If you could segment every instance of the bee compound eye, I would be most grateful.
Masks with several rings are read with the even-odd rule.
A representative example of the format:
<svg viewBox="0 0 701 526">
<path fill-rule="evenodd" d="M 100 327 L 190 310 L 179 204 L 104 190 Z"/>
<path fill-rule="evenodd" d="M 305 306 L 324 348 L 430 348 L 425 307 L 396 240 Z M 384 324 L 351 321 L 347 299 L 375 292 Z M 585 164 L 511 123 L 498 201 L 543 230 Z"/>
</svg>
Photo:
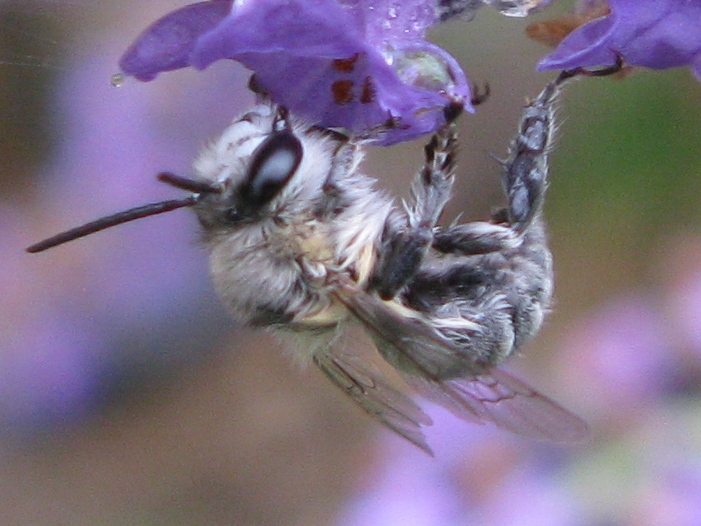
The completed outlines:
<svg viewBox="0 0 701 526">
<path fill-rule="evenodd" d="M 287 183 L 300 165 L 303 154 L 303 148 L 299 139 L 291 131 L 284 130 L 272 133 L 254 152 L 245 182 L 241 190 L 242 197 L 247 206 L 257 208 L 265 205 L 277 195 Z"/>
</svg>

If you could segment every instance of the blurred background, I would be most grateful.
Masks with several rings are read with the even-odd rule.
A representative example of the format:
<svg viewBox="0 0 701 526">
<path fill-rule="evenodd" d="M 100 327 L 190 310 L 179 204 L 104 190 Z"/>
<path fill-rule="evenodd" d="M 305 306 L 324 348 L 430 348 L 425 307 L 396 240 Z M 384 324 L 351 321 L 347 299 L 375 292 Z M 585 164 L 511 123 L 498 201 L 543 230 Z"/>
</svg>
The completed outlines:
<svg viewBox="0 0 701 526">
<path fill-rule="evenodd" d="M 29 244 L 98 216 L 178 194 L 154 179 L 163 169 L 186 175 L 197 151 L 253 100 L 244 87 L 248 74 L 234 63 L 219 63 L 203 73 L 181 71 L 163 75 L 149 85 L 131 81 L 117 89 L 109 84 L 122 52 L 146 25 L 185 1 L 0 0 L 0 518 L 7 525 L 472 525 L 701 525 L 701 86 L 687 70 L 640 72 L 623 80 L 585 79 L 568 87 L 560 108 L 560 135 L 554 152 L 547 210 L 557 271 L 556 305 L 542 334 L 509 368 L 587 420 L 593 429 L 593 442 L 572 448 L 535 443 L 489 428 L 467 425 L 437 408 L 427 407 L 436 422 L 427 434 L 437 456 L 432 459 L 372 423 L 314 370 L 298 370 L 273 338 L 240 330 L 222 310 L 211 289 L 194 218 L 185 210 L 137 222 L 35 256 L 23 252 Z M 497 165 L 488 154 L 503 154 L 513 134 L 525 97 L 535 95 L 555 73 L 535 73 L 534 64 L 547 50 L 523 36 L 527 21 L 507 19 L 485 8 L 471 24 L 453 23 L 435 30 L 431 37 L 457 57 L 474 83 L 490 83 L 493 96 L 473 115 L 463 117 L 457 193 L 445 218 L 483 219 L 502 199 Z M 421 143 L 370 152 L 365 168 L 399 196 L 421 161 Z M 540 19 L 568 8 L 569 2 L 557 2 Z"/>
</svg>

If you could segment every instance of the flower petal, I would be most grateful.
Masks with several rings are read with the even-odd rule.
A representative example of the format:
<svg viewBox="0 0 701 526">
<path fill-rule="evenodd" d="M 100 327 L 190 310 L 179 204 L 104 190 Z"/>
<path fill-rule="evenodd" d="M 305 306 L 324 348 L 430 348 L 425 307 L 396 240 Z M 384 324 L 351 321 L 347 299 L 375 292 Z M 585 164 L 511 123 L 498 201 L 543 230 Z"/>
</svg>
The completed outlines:
<svg viewBox="0 0 701 526">
<path fill-rule="evenodd" d="M 701 3 L 697 0 L 610 0 L 611 14 L 592 21 L 582 26 L 565 38 L 556 50 L 542 59 L 538 66 L 538 70 L 594 66 L 614 63 L 618 52 L 627 64 L 659 69 L 691 65 L 697 78 L 701 79 Z"/>
<path fill-rule="evenodd" d="M 367 40 L 378 45 L 387 41 L 410 40 L 414 41 L 423 39 L 427 30 L 437 22 L 438 13 L 435 0 L 339 0 L 340 3 L 350 8 L 350 12 L 360 27 L 364 27 Z"/>
<path fill-rule="evenodd" d="M 173 12 L 160 19 L 143 32 L 140 36 L 129 48 L 120 60 L 119 66 L 123 73 L 143 81 L 153 80 L 161 72 L 174 70 L 190 65 L 189 58 L 198 38 L 203 34 L 213 29 L 228 15 L 231 8 L 232 0 L 212 0 L 212 1 L 193 4 Z"/>
<path fill-rule="evenodd" d="M 254 72 L 257 84 L 276 103 L 320 126 L 345 128 L 355 133 L 372 135 L 377 132 L 379 144 L 388 144 L 410 139 L 435 131 L 445 122 L 444 107 L 459 102 L 471 111 L 469 83 L 459 64 L 444 50 L 423 40 L 424 31 L 435 19 L 435 9 L 429 0 L 399 2 L 386 0 L 279 0 L 233 1 L 217 0 L 190 6 L 170 14 L 153 25 L 134 43 L 121 62 L 123 73 L 148 81 L 160 72 L 188 66 L 202 69 L 221 59 L 234 59 Z"/>
</svg>

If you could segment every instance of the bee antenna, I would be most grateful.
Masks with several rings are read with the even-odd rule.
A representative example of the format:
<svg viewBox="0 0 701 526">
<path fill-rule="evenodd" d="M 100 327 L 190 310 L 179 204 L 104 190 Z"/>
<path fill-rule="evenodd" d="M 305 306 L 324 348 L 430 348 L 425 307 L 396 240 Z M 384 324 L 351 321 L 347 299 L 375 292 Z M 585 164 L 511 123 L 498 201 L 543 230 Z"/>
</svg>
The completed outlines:
<svg viewBox="0 0 701 526">
<path fill-rule="evenodd" d="M 158 180 L 180 189 L 190 191 L 194 194 L 181 199 L 169 200 L 147 204 L 100 218 L 96 220 L 58 234 L 30 246 L 25 250 L 30 253 L 37 253 L 112 227 L 139 219 L 160 214 L 184 207 L 192 206 L 198 202 L 202 194 L 215 193 L 221 193 L 220 189 L 205 182 L 197 181 L 181 177 L 171 173 L 162 173 L 158 175 Z"/>
<path fill-rule="evenodd" d="M 200 198 L 196 195 L 192 195 L 183 199 L 158 202 L 137 207 L 100 218 L 96 220 L 55 235 L 28 247 L 26 251 L 30 253 L 37 253 L 112 227 L 139 219 L 171 211 L 180 208 L 194 205 Z"/>
<path fill-rule="evenodd" d="M 204 181 L 199 181 L 187 178 L 168 172 L 163 172 L 158 174 L 157 179 L 161 182 L 168 184 L 176 188 L 192 192 L 196 194 L 202 194 L 221 193 L 222 189 Z"/>
</svg>

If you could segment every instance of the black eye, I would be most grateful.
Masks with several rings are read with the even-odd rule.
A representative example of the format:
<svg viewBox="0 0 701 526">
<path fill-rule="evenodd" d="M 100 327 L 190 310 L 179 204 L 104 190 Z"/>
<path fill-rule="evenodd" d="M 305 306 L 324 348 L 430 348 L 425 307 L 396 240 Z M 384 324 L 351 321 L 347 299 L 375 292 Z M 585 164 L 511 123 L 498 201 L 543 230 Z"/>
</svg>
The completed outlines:
<svg viewBox="0 0 701 526">
<path fill-rule="evenodd" d="M 241 190 L 241 197 L 247 207 L 256 208 L 263 206 L 276 196 L 289 180 L 301 163 L 303 152 L 301 142 L 289 131 L 274 132 L 254 151 L 246 180 Z"/>
</svg>

